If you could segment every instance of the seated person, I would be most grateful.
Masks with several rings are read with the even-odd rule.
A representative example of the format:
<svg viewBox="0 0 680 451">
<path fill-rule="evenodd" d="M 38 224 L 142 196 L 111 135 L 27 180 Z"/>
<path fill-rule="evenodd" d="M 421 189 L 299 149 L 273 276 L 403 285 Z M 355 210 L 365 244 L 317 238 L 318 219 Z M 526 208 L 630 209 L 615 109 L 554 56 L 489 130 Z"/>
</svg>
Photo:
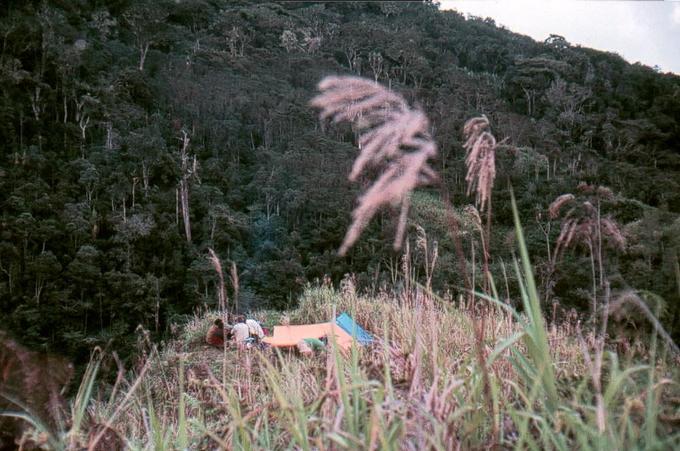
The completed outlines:
<svg viewBox="0 0 680 451">
<path fill-rule="evenodd" d="M 257 339 L 257 341 L 261 340 L 265 336 L 265 332 L 259 323 L 255 320 L 251 319 L 246 319 L 245 323 L 248 327 L 249 331 L 249 335 Z"/>
<path fill-rule="evenodd" d="M 224 346 L 225 333 L 223 321 L 219 318 L 217 318 L 210 327 L 206 335 L 206 343 L 207 343 L 213 346 L 220 347 Z"/>
<path fill-rule="evenodd" d="M 265 335 L 263 330 L 259 323 L 252 319 L 246 319 L 242 316 L 236 318 L 238 322 L 231 328 L 231 334 L 237 346 L 241 347 L 246 346 L 252 343 L 258 343 Z"/>
<path fill-rule="evenodd" d="M 231 334 L 233 339 L 237 346 L 246 346 L 246 341 L 249 337 L 249 330 L 247 324 L 240 322 L 233 325 L 231 330 Z"/>
</svg>

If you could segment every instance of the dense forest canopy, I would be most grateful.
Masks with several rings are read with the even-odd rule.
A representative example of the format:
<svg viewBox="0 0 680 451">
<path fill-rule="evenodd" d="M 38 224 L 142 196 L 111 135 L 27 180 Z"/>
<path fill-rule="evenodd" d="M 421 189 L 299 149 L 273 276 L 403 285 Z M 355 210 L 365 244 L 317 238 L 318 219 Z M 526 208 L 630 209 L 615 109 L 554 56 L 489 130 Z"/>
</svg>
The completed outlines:
<svg viewBox="0 0 680 451">
<path fill-rule="evenodd" d="M 560 218 L 550 219 L 547 206 L 561 194 L 574 193 L 574 202 L 596 204 L 599 214 L 616 222 L 625 235 L 625 247 L 605 241 L 598 260 L 613 289 L 635 288 L 665 299 L 658 308 L 662 320 L 677 334 L 680 309 L 680 77 L 628 62 L 617 55 L 574 46 L 558 35 L 540 43 L 496 26 L 492 21 L 440 10 L 432 3 L 372 2 L 282 3 L 215 0 L 15 1 L 0 4 L 0 139 L 4 149 L 0 163 L 0 307 L 4 326 L 27 343 L 84 358 L 93 345 L 128 346 L 138 324 L 160 336 L 174 319 L 204 305 L 215 306 L 216 277 L 206 255 L 210 247 L 239 275 L 239 309 L 292 306 L 304 284 L 327 276 L 336 282 L 353 272 L 363 288 L 377 290 L 389 281 L 401 258 L 391 248 L 395 212 L 384 211 L 345 258 L 337 255 L 360 185 L 347 182 L 356 137 L 350 127 L 319 124 L 309 102 L 321 77 L 331 74 L 355 74 L 373 79 L 399 92 L 427 113 L 441 154 L 436 164 L 459 217 L 469 266 L 480 265 L 478 239 L 465 206 L 475 201 L 466 195 L 461 127 L 468 118 L 485 113 L 500 142 L 494 195 L 491 270 L 511 295 L 516 288 L 512 274 L 502 283 L 502 264 L 513 260 L 509 185 L 517 196 L 529 246 L 546 298 L 546 307 L 588 309 L 593 254 L 582 241 L 569 248 L 555 265 L 551 253 L 560 232 Z M 414 195 L 410 231 L 412 241 L 422 232 L 438 244 L 440 259 L 432 284 L 437 292 L 455 297 L 462 283 L 439 189 L 435 188 Z"/>
</svg>

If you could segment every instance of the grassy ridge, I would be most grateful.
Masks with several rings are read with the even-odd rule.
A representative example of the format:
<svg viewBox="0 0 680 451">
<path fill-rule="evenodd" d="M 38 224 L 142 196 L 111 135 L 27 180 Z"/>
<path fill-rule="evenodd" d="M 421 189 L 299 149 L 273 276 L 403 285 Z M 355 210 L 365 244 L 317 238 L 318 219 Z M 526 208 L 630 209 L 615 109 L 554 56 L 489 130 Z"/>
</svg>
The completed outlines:
<svg viewBox="0 0 680 451">
<path fill-rule="evenodd" d="M 35 425 L 33 440 L 53 449 L 112 449 L 124 445 L 132 449 L 458 449 L 498 447 L 524 449 L 670 449 L 680 447 L 678 361 L 666 356 L 653 333 L 647 347 L 636 343 L 620 355 L 608 344 L 606 316 L 599 331 L 582 332 L 578 319 L 548 324 L 542 314 L 521 227 L 515 213 L 520 259 L 514 268 L 521 283 L 522 314 L 496 298 L 475 292 L 457 302 L 444 300 L 405 277 L 404 290 L 366 295 L 358 293 L 352 278 L 346 278 L 338 290 L 328 284 L 307 287 L 297 309 L 281 314 L 263 311 L 252 315 L 266 324 L 325 322 L 345 310 L 379 339 L 376 345 L 342 354 L 333 344 L 324 354 L 305 359 L 291 352 L 219 350 L 204 345 L 203 337 L 216 312 L 198 314 L 177 334 L 177 338 L 158 349 L 142 330 L 140 365 L 126 377 L 122 370 L 113 389 L 97 388 L 97 373 L 102 362 L 102 353 L 95 353 L 72 405 L 68 429 L 52 435 L 38 421 L 20 413 Z M 405 260 L 402 274 L 411 273 Z"/>
<path fill-rule="evenodd" d="M 548 361 L 537 362 L 531 317 L 513 315 L 498 307 L 481 312 L 443 302 L 418 290 L 398 296 L 384 293 L 374 296 L 357 296 L 350 281 L 340 291 L 328 286 L 307 288 L 299 308 L 287 314 L 292 323 L 327 320 L 334 311 L 348 311 L 381 339 L 372 349 L 355 349 L 347 356 L 331 350 L 327 354 L 305 359 L 289 354 L 229 351 L 225 360 L 221 351 L 204 346 L 201 339 L 214 311 L 197 316 L 184 328 L 181 339 L 167 344 L 160 353 L 152 351 L 138 379 L 125 383 L 104 402 L 99 395 L 76 401 L 74 412 L 81 417 L 84 406 L 94 422 L 104 423 L 114 415 L 110 424 L 133 449 L 225 448 L 230 449 L 426 449 L 480 448 L 494 446 L 540 449 L 631 449 L 670 449 L 680 444 L 677 422 L 677 383 L 677 367 L 658 357 L 655 350 L 640 348 L 620 358 L 613 352 L 605 352 L 601 382 L 596 385 L 591 363 L 584 356 L 598 354 L 598 337 L 591 333 L 578 338 L 573 323 L 551 324 L 544 333 Z M 474 356 L 473 322 L 483 317 L 490 323 L 483 340 L 494 411 L 488 412 L 481 370 Z M 92 439 L 79 430 L 54 441 L 53 446 L 67 448 Z M 265 312 L 259 315 L 265 322 L 278 320 Z M 604 424 L 600 416 L 599 398 L 604 402 Z M 219 379 L 225 364 L 226 383 Z"/>
</svg>

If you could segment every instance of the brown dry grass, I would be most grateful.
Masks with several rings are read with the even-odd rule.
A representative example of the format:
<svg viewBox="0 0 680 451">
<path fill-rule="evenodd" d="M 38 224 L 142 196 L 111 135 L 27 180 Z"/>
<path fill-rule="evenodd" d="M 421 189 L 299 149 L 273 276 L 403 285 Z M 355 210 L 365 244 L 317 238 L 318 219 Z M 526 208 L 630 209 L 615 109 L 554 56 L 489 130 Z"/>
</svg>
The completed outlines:
<svg viewBox="0 0 680 451">
<path fill-rule="evenodd" d="M 582 412 L 584 422 L 590 422 L 591 378 L 606 394 L 618 370 L 601 357 L 596 360 L 600 376 L 594 379 L 591 355 L 600 356 L 611 347 L 593 332 L 581 334 L 577 316 L 548 325 L 547 338 L 561 398 L 561 414 L 554 418 L 545 417 L 541 399 L 532 398 L 536 387 L 527 380 L 516 356 L 530 352 L 523 341 L 504 348 L 506 338 L 525 333 L 522 321 L 501 307 L 479 309 L 442 300 L 417 287 L 406 293 L 381 292 L 376 295 L 362 294 L 348 277 L 337 290 L 329 284 L 305 289 L 298 308 L 286 313 L 260 312 L 253 315 L 266 323 L 279 323 L 284 315 L 294 324 L 326 321 L 345 310 L 378 339 L 373 346 L 358 348 L 344 356 L 329 351 L 307 359 L 291 353 L 227 350 L 226 354 L 203 343 L 204 332 L 217 312 L 209 311 L 197 315 L 161 351 L 145 340 L 147 360 L 138 379 L 122 381 L 116 394 L 92 396 L 87 402 L 89 415 L 125 441 L 130 449 L 290 449 L 344 449 L 481 449 L 489 446 L 522 447 L 522 442 L 540 440 L 542 423 L 550 422 L 551 432 L 574 444 L 574 432 L 564 416 L 572 409 Z M 635 425 L 645 420 L 631 416 L 627 406 L 644 405 L 647 386 L 631 377 L 624 380 L 626 403 L 609 403 L 602 421 L 612 434 L 620 433 L 613 426 L 628 416 Z M 672 431 L 672 400 L 678 391 L 663 377 L 653 390 L 658 399 L 659 431 Z M 490 411 L 474 349 L 481 342 L 492 395 Z M 644 346 L 633 346 L 623 359 L 655 359 Z M 101 430 L 84 430 L 71 443 L 85 443 Z M 675 374 L 667 362 L 660 360 L 654 374 Z M 477 338 L 474 324 L 484 318 L 490 326 Z M 624 435 L 619 444 L 636 443 L 634 428 L 630 439 Z M 525 414 L 533 418 L 525 428 Z"/>
<path fill-rule="evenodd" d="M 187 337 L 200 335 L 216 313 L 210 311 L 195 317 L 179 340 L 170 342 L 153 363 L 142 384 L 148 396 L 139 396 L 130 406 L 127 416 L 121 417 L 111 426 L 137 448 L 150 448 L 154 431 L 147 418 L 152 405 L 170 438 L 178 428 L 177 396 L 185 396 L 191 448 L 239 449 L 249 442 L 252 449 L 284 449 L 292 446 L 326 449 L 332 448 L 377 449 L 382 442 L 391 449 L 476 448 L 502 443 L 504 447 L 513 447 L 522 433 L 522 419 L 511 413 L 518 409 L 540 409 L 527 400 L 534 387 L 525 385 L 509 348 L 497 353 L 502 340 L 522 331 L 522 326 L 505 310 L 496 307 L 484 312 L 443 301 L 419 289 L 400 294 L 382 292 L 372 297 L 358 292 L 349 278 L 338 291 L 329 285 L 307 288 L 297 309 L 286 313 L 292 324 L 327 321 L 334 314 L 345 310 L 377 338 L 376 344 L 338 359 L 331 351 L 306 359 L 294 354 L 229 350 L 225 360 L 221 350 L 212 348 L 197 340 L 187 344 Z M 557 382 L 565 403 L 579 404 L 592 376 L 592 364 L 585 356 L 602 354 L 600 337 L 591 332 L 580 336 L 577 316 L 548 326 L 548 339 Z M 493 396 L 492 411 L 488 410 L 479 368 L 473 351 L 477 343 L 473 325 L 483 314 L 490 325 L 481 339 Z M 268 311 L 258 314 L 259 318 L 279 322 Z M 612 409 L 607 415 L 619 420 L 622 411 Z M 514 352 L 527 353 L 525 345 L 517 342 Z M 225 372 L 226 384 L 213 376 Z M 624 358 L 646 358 L 646 354 L 630 355 Z M 394 426 L 392 439 L 384 434 Z M 94 403 L 94 412 L 105 406 Z M 498 433 L 492 423 L 501 422 Z"/>
</svg>

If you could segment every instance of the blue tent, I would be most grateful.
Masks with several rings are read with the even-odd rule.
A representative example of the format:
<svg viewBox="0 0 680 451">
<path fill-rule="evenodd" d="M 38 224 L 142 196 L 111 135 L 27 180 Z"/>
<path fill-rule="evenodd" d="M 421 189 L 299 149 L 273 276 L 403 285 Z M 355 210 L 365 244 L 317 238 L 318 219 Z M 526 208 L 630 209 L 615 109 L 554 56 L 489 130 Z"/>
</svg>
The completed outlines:
<svg viewBox="0 0 680 451">
<path fill-rule="evenodd" d="M 336 318 L 336 324 L 346 332 L 356 339 L 360 344 L 364 345 L 372 343 L 373 339 L 372 335 L 358 325 L 348 314 L 344 312 Z"/>
</svg>

